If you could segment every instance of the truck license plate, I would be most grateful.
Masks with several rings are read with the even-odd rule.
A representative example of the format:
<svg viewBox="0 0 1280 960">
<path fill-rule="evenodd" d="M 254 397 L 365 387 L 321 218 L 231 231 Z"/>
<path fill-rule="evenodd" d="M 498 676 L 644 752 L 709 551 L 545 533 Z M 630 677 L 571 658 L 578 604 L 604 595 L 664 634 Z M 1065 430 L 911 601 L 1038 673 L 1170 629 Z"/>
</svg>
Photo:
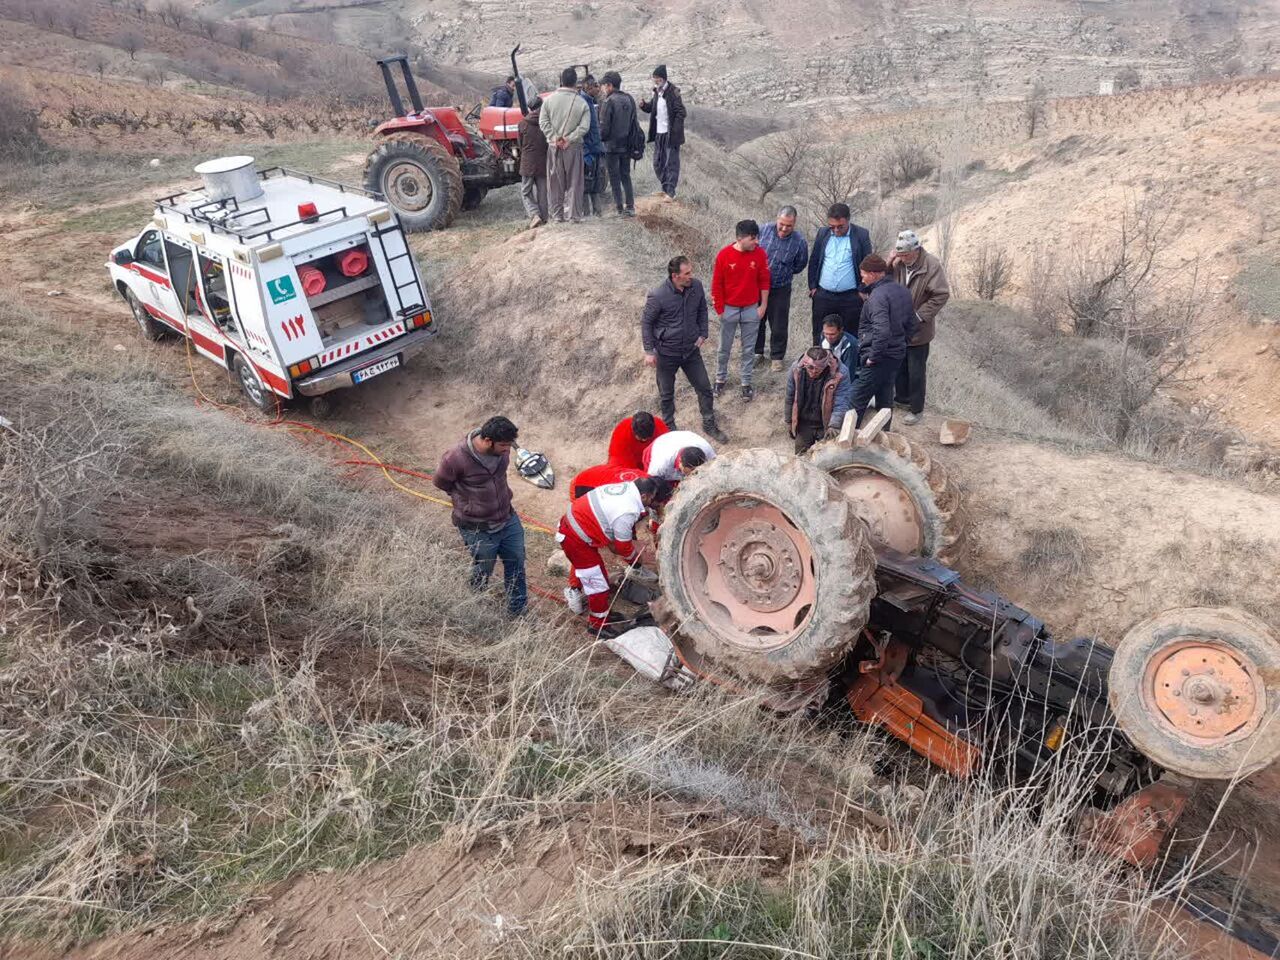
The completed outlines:
<svg viewBox="0 0 1280 960">
<path fill-rule="evenodd" d="M 353 383 L 358 384 L 400 366 L 400 355 L 397 354 L 369 366 L 353 372 L 352 377 Z"/>
</svg>

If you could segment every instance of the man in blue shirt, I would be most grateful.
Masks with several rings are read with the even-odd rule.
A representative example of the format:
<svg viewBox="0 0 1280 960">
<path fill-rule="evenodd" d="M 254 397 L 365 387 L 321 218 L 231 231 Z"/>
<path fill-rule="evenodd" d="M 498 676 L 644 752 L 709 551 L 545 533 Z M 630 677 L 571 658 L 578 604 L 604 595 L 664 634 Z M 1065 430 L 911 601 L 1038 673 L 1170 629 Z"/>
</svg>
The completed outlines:
<svg viewBox="0 0 1280 960">
<path fill-rule="evenodd" d="M 771 279 L 771 288 L 765 317 L 758 330 L 755 348 L 756 360 L 763 360 L 766 338 L 766 325 L 771 331 L 769 346 L 773 372 L 783 371 L 788 339 L 789 313 L 793 277 L 804 270 L 808 262 L 808 246 L 803 236 L 795 231 L 797 212 L 795 207 L 789 205 L 781 208 L 774 223 L 764 225 L 760 231 L 759 245 L 765 252 L 768 259 Z"/>
<path fill-rule="evenodd" d="M 846 331 L 857 338 L 863 300 L 858 296 L 859 284 L 858 265 L 873 252 L 869 232 L 864 228 L 850 222 L 851 212 L 845 203 L 836 203 L 828 209 L 828 226 L 820 229 L 816 235 L 808 267 L 809 294 L 812 299 L 812 330 L 813 344 L 818 345 L 822 338 L 822 320 L 834 312 L 842 317 Z"/>
</svg>

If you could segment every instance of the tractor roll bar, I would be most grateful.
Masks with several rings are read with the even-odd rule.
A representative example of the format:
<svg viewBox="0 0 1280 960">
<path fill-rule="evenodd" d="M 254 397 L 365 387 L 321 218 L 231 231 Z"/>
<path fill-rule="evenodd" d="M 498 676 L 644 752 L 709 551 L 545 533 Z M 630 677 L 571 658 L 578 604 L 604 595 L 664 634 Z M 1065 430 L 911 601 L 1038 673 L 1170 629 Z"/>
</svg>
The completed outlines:
<svg viewBox="0 0 1280 960">
<path fill-rule="evenodd" d="M 410 68 L 407 55 L 397 55 L 378 60 L 377 63 L 382 73 L 385 85 L 394 110 L 398 117 L 406 114 L 395 80 L 391 74 L 390 65 L 399 63 L 405 87 L 415 112 L 421 113 L 425 107 Z"/>
</svg>

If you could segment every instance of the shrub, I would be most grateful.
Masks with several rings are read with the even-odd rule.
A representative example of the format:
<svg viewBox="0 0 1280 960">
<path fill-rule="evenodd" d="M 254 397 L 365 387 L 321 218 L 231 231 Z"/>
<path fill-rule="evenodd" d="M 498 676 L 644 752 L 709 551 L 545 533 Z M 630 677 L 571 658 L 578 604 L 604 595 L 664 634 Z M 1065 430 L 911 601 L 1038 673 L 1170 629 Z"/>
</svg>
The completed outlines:
<svg viewBox="0 0 1280 960">
<path fill-rule="evenodd" d="M 33 157 L 45 148 L 38 132 L 38 115 L 29 103 L 11 88 L 0 88 L 0 157 L 11 160 Z"/>
</svg>

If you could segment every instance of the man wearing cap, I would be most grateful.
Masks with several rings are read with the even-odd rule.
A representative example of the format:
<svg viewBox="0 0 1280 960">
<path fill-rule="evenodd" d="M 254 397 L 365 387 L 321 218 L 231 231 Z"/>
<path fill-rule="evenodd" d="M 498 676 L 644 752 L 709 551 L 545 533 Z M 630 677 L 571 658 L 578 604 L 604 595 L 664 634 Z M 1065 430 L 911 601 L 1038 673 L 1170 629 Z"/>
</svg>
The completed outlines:
<svg viewBox="0 0 1280 960">
<path fill-rule="evenodd" d="M 679 89 L 667 81 L 667 67 L 661 64 L 654 68 L 652 79 L 654 92 L 652 98 L 641 99 L 638 109 L 650 114 L 648 140 L 653 146 L 653 168 L 664 193 L 667 197 L 674 198 L 679 179 L 680 167 L 680 149 L 685 139 L 684 127 L 686 112 Z"/>
<path fill-rule="evenodd" d="M 892 409 L 897 371 L 905 356 L 907 343 L 915 335 L 915 313 L 908 289 L 887 276 L 888 266 L 885 260 L 877 254 L 870 254 L 860 263 L 860 276 L 867 298 L 862 310 L 862 320 L 859 333 L 859 364 L 853 390 L 852 404 L 860 427 L 870 402 L 874 399 L 877 409 Z"/>
<path fill-rule="evenodd" d="M 837 435 L 852 402 L 852 386 L 850 372 L 830 350 L 820 347 L 811 347 L 794 362 L 791 368 L 786 389 L 784 415 L 790 436 L 795 440 L 795 453 L 799 455 L 805 452 L 819 440 Z"/>
<path fill-rule="evenodd" d="M 859 319 L 863 308 L 859 292 L 858 265 L 873 250 L 869 231 L 851 222 L 851 211 L 847 204 L 837 203 L 829 207 L 826 227 L 820 229 L 816 235 L 808 265 L 809 294 L 812 300 L 812 345 L 818 345 L 822 339 L 821 328 L 823 319 L 831 313 L 839 314 L 843 318 L 845 330 L 855 337 L 859 336 Z"/>
<path fill-rule="evenodd" d="M 887 261 L 895 281 L 909 289 L 920 328 L 908 345 L 905 358 L 898 371 L 895 392 L 897 402 L 908 407 L 909 412 L 903 421 L 910 426 L 919 422 L 924 408 L 926 385 L 926 370 L 931 342 L 935 335 L 937 315 L 950 298 L 949 284 L 943 267 L 938 258 L 927 252 L 914 230 L 903 230 L 898 236 L 894 251 Z"/>
</svg>

